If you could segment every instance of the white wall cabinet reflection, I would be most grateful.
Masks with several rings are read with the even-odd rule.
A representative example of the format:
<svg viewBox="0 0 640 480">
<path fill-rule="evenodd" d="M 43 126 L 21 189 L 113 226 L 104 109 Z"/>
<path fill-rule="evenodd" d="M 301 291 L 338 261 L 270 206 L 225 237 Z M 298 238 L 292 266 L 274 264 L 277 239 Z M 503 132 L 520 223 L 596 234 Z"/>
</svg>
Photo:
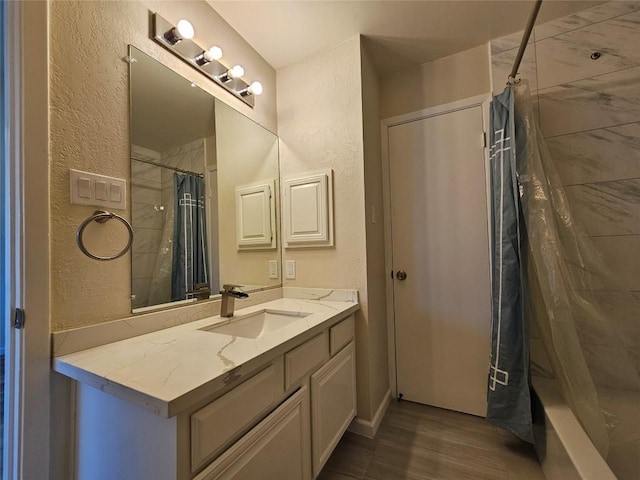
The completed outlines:
<svg viewBox="0 0 640 480">
<path fill-rule="evenodd" d="M 273 231 L 275 223 L 275 203 L 271 185 L 267 184 L 249 186 L 239 186 L 235 188 L 236 208 L 236 237 L 238 250 L 276 248 L 276 239 Z"/>
</svg>

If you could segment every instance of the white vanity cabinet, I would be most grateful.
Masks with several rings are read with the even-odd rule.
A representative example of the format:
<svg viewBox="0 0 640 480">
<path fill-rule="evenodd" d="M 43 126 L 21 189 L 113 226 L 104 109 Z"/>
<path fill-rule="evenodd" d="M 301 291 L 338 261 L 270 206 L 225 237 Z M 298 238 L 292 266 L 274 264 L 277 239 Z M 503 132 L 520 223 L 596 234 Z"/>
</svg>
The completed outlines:
<svg viewBox="0 0 640 480">
<path fill-rule="evenodd" d="M 337 323 L 330 323 L 323 329 L 300 336 L 300 341 L 290 341 L 265 355 L 264 360 L 238 369 L 228 372 L 211 394 L 181 410 L 177 415 L 167 418 L 82 383 L 77 385 L 76 404 L 75 477 L 79 480 L 142 480 L 146 479 L 161 480 L 310 480 L 316 477 L 356 413 L 354 317 L 350 315 Z"/>
</svg>

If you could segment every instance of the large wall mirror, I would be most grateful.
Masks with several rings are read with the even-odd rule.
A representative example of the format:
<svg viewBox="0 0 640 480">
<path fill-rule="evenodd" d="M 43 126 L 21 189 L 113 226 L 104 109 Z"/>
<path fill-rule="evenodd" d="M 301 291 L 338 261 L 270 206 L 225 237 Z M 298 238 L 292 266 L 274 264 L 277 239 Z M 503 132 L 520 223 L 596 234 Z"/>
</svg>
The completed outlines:
<svg viewBox="0 0 640 480">
<path fill-rule="evenodd" d="M 131 123 L 131 202 L 134 239 L 132 250 L 132 308 L 134 312 L 215 297 L 223 284 L 242 285 L 246 292 L 281 285 L 279 228 L 278 141 L 275 135 L 139 50 L 130 46 Z"/>
</svg>

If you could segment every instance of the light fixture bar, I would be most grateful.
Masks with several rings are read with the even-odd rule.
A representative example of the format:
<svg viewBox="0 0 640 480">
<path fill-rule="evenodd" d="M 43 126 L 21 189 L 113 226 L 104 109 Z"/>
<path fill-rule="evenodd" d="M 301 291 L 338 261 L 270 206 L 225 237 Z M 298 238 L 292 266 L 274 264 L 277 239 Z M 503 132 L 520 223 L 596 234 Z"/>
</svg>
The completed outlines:
<svg viewBox="0 0 640 480">
<path fill-rule="evenodd" d="M 173 31 L 177 28 L 158 14 L 154 13 L 152 17 L 152 39 L 158 43 L 190 65 L 194 68 L 202 73 L 236 97 L 253 108 L 255 104 L 255 94 L 246 94 L 250 86 L 242 78 L 229 76 L 228 73 L 231 68 L 226 66 L 219 61 L 213 58 L 209 61 L 203 62 L 203 53 L 209 50 L 201 47 L 192 40 L 187 38 L 182 39 L 176 43 L 173 43 L 167 39 L 166 33 Z"/>
</svg>

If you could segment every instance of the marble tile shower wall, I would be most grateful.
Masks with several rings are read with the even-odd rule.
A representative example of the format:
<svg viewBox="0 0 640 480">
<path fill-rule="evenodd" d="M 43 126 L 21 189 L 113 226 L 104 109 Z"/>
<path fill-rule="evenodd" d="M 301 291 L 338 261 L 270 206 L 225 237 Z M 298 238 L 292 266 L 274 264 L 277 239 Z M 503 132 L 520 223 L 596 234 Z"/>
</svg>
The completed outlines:
<svg viewBox="0 0 640 480">
<path fill-rule="evenodd" d="M 161 152 L 161 163 L 176 168 L 186 171 L 198 174 L 203 174 L 205 165 L 204 154 L 204 139 L 198 139 L 198 140 Z M 164 216 L 166 220 L 166 227 L 173 229 L 174 205 L 174 171 L 170 169 L 161 169 L 161 192 L 162 204 L 164 208 Z M 166 283 L 162 288 L 170 288 L 170 279 L 168 278 L 163 282 Z"/>
<path fill-rule="evenodd" d="M 131 183 L 132 197 L 136 199 L 132 204 L 132 216 L 134 228 L 134 242 L 132 262 L 132 291 L 136 294 L 131 303 L 134 309 L 152 304 L 165 303 L 171 301 L 171 256 L 170 245 L 165 245 L 167 232 L 173 232 L 174 184 L 174 171 L 138 161 L 134 158 L 147 160 L 192 172 L 202 174 L 204 170 L 204 140 L 200 139 L 162 152 L 157 152 L 135 146 L 132 147 L 132 157 Z"/>
<path fill-rule="evenodd" d="M 160 154 L 134 145 L 132 149 L 131 176 L 131 198 L 136 200 L 132 202 L 132 219 L 134 230 L 134 240 L 132 262 L 132 292 L 136 295 L 132 300 L 132 307 L 136 308 L 148 305 L 151 282 L 155 265 L 155 260 L 160 243 L 164 226 L 163 218 L 159 209 L 161 202 L 161 168 L 135 160 L 136 158 L 155 162 L 160 160 Z"/>
<path fill-rule="evenodd" d="M 542 130 L 567 192 L 574 215 L 586 228 L 594 243 L 613 270 L 621 287 L 604 286 L 596 293 L 611 323 L 581 329 L 587 362 L 598 387 L 640 391 L 640 1 L 622 1 L 608 3 L 536 27 L 520 68 L 521 78 L 528 80 Z M 523 32 L 519 32 L 493 41 L 491 45 L 494 94 L 502 92 Z M 596 60 L 591 58 L 593 51 L 602 55 Z"/>
</svg>

